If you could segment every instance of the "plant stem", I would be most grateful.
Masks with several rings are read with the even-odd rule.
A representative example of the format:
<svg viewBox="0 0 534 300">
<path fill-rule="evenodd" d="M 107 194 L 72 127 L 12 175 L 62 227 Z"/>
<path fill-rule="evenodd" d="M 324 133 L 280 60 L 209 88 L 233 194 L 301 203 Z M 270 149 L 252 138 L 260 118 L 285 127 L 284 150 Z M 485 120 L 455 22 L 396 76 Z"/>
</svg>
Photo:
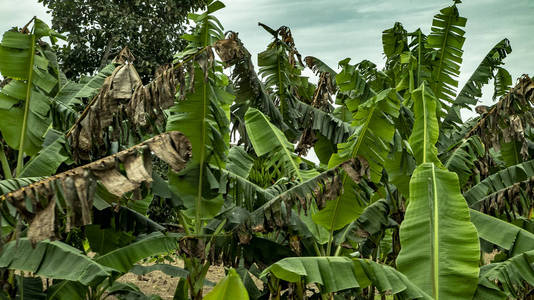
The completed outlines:
<svg viewBox="0 0 534 300">
<path fill-rule="evenodd" d="M 342 247 L 342 243 L 345 241 L 347 233 L 348 233 L 350 229 L 354 224 L 358 220 L 354 220 L 354 221 L 350 223 L 344 231 L 342 236 L 340 240 L 340 242 L 336 249 L 334 256 L 339 256 Z"/>
<path fill-rule="evenodd" d="M 205 160 L 205 154 L 206 148 L 201 149 L 199 166 L 200 170 L 199 173 L 198 188 L 198 192 L 196 201 L 195 212 L 195 233 L 200 235 L 202 226 L 201 215 L 202 195 L 203 173 L 205 165 L 204 158 Z M 209 105 L 207 99 L 207 82 L 204 82 L 203 87 L 203 101 L 204 99 L 203 108 L 203 117 L 205 118 L 207 111 L 207 106 Z M 206 142 L 206 120 L 204 119 L 202 123 L 201 133 L 202 137 L 202 144 L 205 148 Z"/>
<path fill-rule="evenodd" d="M 333 228 L 330 230 L 328 244 L 327 242 L 326 256 L 330 256 L 332 243 L 333 239 Z"/>
<path fill-rule="evenodd" d="M 314 241 L 313 244 L 313 246 L 317 256 L 322 256 L 321 253 L 321 252 L 318 246 L 316 241 Z"/>
<path fill-rule="evenodd" d="M 189 226 L 186 221 L 181 211 L 178 211 L 178 216 L 179 220 L 182 224 L 184 228 L 186 235 L 190 235 L 191 233 L 189 227 Z"/>
<path fill-rule="evenodd" d="M 372 284 L 369 288 L 369 292 L 368 299 L 370 300 L 374 300 L 375 297 L 374 292 L 375 289 L 373 285 Z"/>
<path fill-rule="evenodd" d="M 17 178 L 21 174 L 23 166 L 24 152 L 24 147 L 27 128 L 28 119 L 32 88 L 33 66 L 34 62 L 35 48 L 35 36 L 32 31 L 31 38 L 30 61 L 28 78 L 26 92 L 26 98 L 24 112 L 22 127 L 20 136 L 18 157 L 17 159 L 16 174 Z"/>
<path fill-rule="evenodd" d="M 23 300 L 24 298 L 24 282 L 23 284 L 24 278 L 24 273 L 25 272 L 21 271 L 19 283 L 19 294 L 20 298 L 18 299 Z"/>
<path fill-rule="evenodd" d="M 12 177 L 11 170 L 4 151 L 3 145 L 0 144 L 0 160 L 2 168 L 4 175 L 4 179 L 11 179 Z"/>
</svg>

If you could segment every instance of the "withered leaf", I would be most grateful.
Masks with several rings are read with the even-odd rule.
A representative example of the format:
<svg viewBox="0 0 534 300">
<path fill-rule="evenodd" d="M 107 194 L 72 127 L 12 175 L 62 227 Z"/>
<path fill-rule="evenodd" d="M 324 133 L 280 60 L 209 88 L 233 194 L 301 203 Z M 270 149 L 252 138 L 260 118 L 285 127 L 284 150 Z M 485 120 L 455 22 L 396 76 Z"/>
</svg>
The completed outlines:
<svg viewBox="0 0 534 300">
<path fill-rule="evenodd" d="M 55 211 L 56 203 L 55 199 L 52 199 L 46 208 L 37 213 L 35 217 L 30 224 L 27 235 L 33 245 L 39 241 L 49 238 L 54 237 L 55 215 Z"/>
<path fill-rule="evenodd" d="M 35 241 L 53 236 L 53 231 L 45 220 L 54 210 L 50 208 L 50 202 L 55 202 L 58 196 L 64 197 L 67 213 L 67 231 L 74 227 L 86 225 L 92 222 L 91 212 L 92 214 L 93 199 L 96 188 L 97 180 L 111 193 L 118 197 L 127 192 L 133 191 L 143 183 L 150 183 L 152 179 L 151 155 L 149 149 L 153 151 L 156 156 L 168 163 L 171 168 L 177 172 L 184 168 L 191 156 L 191 145 L 187 138 L 180 132 L 172 131 L 157 136 L 130 148 L 90 163 L 44 179 L 4 195 L 0 196 L 1 201 L 6 200 L 12 204 L 28 223 L 37 226 L 44 224 L 48 226 L 42 230 L 30 227 Z M 126 176 L 119 171 L 122 163 L 126 172 Z M 53 223 L 58 220 L 55 215 L 48 220 Z M 41 204 L 43 199 L 48 201 Z"/>
<path fill-rule="evenodd" d="M 534 80 L 524 74 L 513 88 L 494 105 L 490 108 L 484 107 L 477 107 L 477 112 L 482 113 L 480 119 L 475 125 L 464 137 L 466 139 L 473 135 L 479 135 L 487 151 L 492 148 L 499 152 L 502 143 L 507 143 L 513 141 L 521 143 L 521 149 L 520 153 L 524 161 L 528 158 L 528 142 L 525 136 L 525 129 L 534 126 L 534 118 L 532 108 L 534 101 Z M 496 130 L 497 126 L 500 130 Z"/>
<path fill-rule="evenodd" d="M 94 175 L 99 179 L 104 187 L 111 193 L 120 198 L 122 195 L 135 189 L 139 186 L 139 184 L 131 181 L 126 177 L 120 173 L 117 169 L 113 168 L 108 170 L 98 171 L 93 171 Z"/>
<path fill-rule="evenodd" d="M 165 116 L 163 110 L 173 106 L 177 86 L 183 87 L 185 78 L 181 67 L 163 66 L 156 72 L 156 79 L 144 86 L 132 62 L 134 58 L 126 47 L 115 61 L 118 65 L 110 76 L 106 78 L 99 92 L 92 100 L 87 108 L 66 135 L 69 139 L 75 160 L 89 160 L 93 157 L 100 157 L 109 151 L 110 141 L 117 141 L 123 144 L 127 139 L 129 132 L 123 132 L 122 122 L 128 122 L 128 128 L 135 133 L 161 132 L 165 123 Z M 211 61 L 213 57 L 206 54 L 206 60 Z"/>
<path fill-rule="evenodd" d="M 124 164 L 128 180 L 134 183 L 139 184 L 143 182 L 152 182 L 152 162 L 149 155 L 148 151 L 144 151 L 142 155 L 133 155 L 127 156 L 124 160 Z"/>
</svg>

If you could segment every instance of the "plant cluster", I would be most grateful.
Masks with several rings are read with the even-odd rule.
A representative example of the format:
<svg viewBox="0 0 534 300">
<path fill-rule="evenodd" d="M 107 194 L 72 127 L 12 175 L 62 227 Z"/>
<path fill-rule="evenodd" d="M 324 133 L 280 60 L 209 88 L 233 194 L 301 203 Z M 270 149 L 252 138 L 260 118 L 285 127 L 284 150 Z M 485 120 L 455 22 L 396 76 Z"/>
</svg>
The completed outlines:
<svg viewBox="0 0 534 300">
<path fill-rule="evenodd" d="M 63 73 L 46 38 L 53 44 L 63 37 L 36 18 L 19 31 L 6 31 L 0 45 L 0 72 L 5 78 L 0 91 L 1 228 L 0 273 L 1 299 L 161 299 L 156 295 L 145 295 L 137 286 L 118 280 L 127 273 L 146 274 L 157 269 L 179 279 L 173 299 L 530 299 L 534 284 L 534 227 L 532 222 L 534 161 L 533 127 L 534 79 L 524 75 L 514 85 L 502 62 L 512 50 L 505 38 L 488 52 L 462 89 L 457 89 L 462 57 L 466 19 L 459 14 L 458 1 L 435 14 L 430 34 L 407 30 L 398 22 L 381 34 L 386 64 L 382 70 L 367 60 L 352 65 L 349 58 L 339 62 L 338 72 L 314 56 L 301 57 L 289 27 L 274 29 L 260 23 L 273 40 L 258 56 L 258 70 L 236 32 L 226 32 L 213 13 L 225 6 L 219 1 L 209 1 L 204 12 L 188 14 L 194 28 L 182 37 L 188 45 L 174 56 L 174 62 L 160 67 L 149 84 L 144 84 L 136 69 L 134 49 L 124 48 L 114 60 L 92 77 L 71 78 Z M 488 81 L 494 80 L 494 106 L 476 106 L 477 116 L 464 122 L 459 112 L 477 104 Z M 205 279 L 210 266 L 223 264 L 228 275 L 215 285 Z M 177 257 L 185 263 L 183 268 L 163 263 L 148 265 L 141 262 L 168 256 Z M 317 83 L 301 74 L 308 67 L 317 75 Z M 319 162 L 305 159 L 312 148 Z M 203 286 L 215 286 L 203 296 Z"/>
</svg>

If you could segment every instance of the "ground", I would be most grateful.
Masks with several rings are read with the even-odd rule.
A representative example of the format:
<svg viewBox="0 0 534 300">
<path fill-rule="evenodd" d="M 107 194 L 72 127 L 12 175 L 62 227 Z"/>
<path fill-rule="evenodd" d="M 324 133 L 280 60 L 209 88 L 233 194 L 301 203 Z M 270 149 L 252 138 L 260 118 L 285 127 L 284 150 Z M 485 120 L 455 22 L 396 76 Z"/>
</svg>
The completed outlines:
<svg viewBox="0 0 534 300">
<path fill-rule="evenodd" d="M 121 277 L 118 281 L 132 283 L 136 285 L 147 295 L 153 294 L 158 295 L 165 300 L 172 300 L 174 295 L 175 289 L 179 280 L 179 277 L 172 277 L 160 271 L 153 271 L 153 272 L 140 276 L 135 274 L 129 273 Z M 225 277 L 225 271 L 223 266 L 211 266 L 206 276 L 206 279 L 212 282 L 217 283 Z M 179 261 L 171 264 L 183 268 L 183 261 Z M 203 293 L 204 295 L 210 291 L 213 287 L 204 287 Z M 143 264 L 147 266 L 151 264 Z"/>
</svg>

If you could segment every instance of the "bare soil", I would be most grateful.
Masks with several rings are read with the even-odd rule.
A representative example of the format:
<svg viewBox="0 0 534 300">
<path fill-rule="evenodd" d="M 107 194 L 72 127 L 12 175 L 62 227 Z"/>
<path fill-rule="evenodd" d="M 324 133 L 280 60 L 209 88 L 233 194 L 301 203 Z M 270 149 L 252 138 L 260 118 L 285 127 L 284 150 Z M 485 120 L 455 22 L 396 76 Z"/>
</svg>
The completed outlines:
<svg viewBox="0 0 534 300">
<path fill-rule="evenodd" d="M 153 272 L 140 276 L 132 273 L 128 273 L 121 277 L 118 281 L 132 283 L 138 286 L 142 292 L 148 295 L 153 294 L 158 295 L 165 300 L 172 300 L 174 295 L 175 290 L 179 280 L 179 277 L 172 277 L 160 271 L 153 271 Z M 217 283 L 225 277 L 225 271 L 223 266 L 211 266 L 206 276 L 206 279 L 212 282 Z M 170 264 L 183 268 L 183 261 L 178 261 Z M 204 287 L 203 295 L 207 294 L 213 287 Z M 142 264 L 145 265 L 152 265 L 150 264 Z"/>
</svg>

